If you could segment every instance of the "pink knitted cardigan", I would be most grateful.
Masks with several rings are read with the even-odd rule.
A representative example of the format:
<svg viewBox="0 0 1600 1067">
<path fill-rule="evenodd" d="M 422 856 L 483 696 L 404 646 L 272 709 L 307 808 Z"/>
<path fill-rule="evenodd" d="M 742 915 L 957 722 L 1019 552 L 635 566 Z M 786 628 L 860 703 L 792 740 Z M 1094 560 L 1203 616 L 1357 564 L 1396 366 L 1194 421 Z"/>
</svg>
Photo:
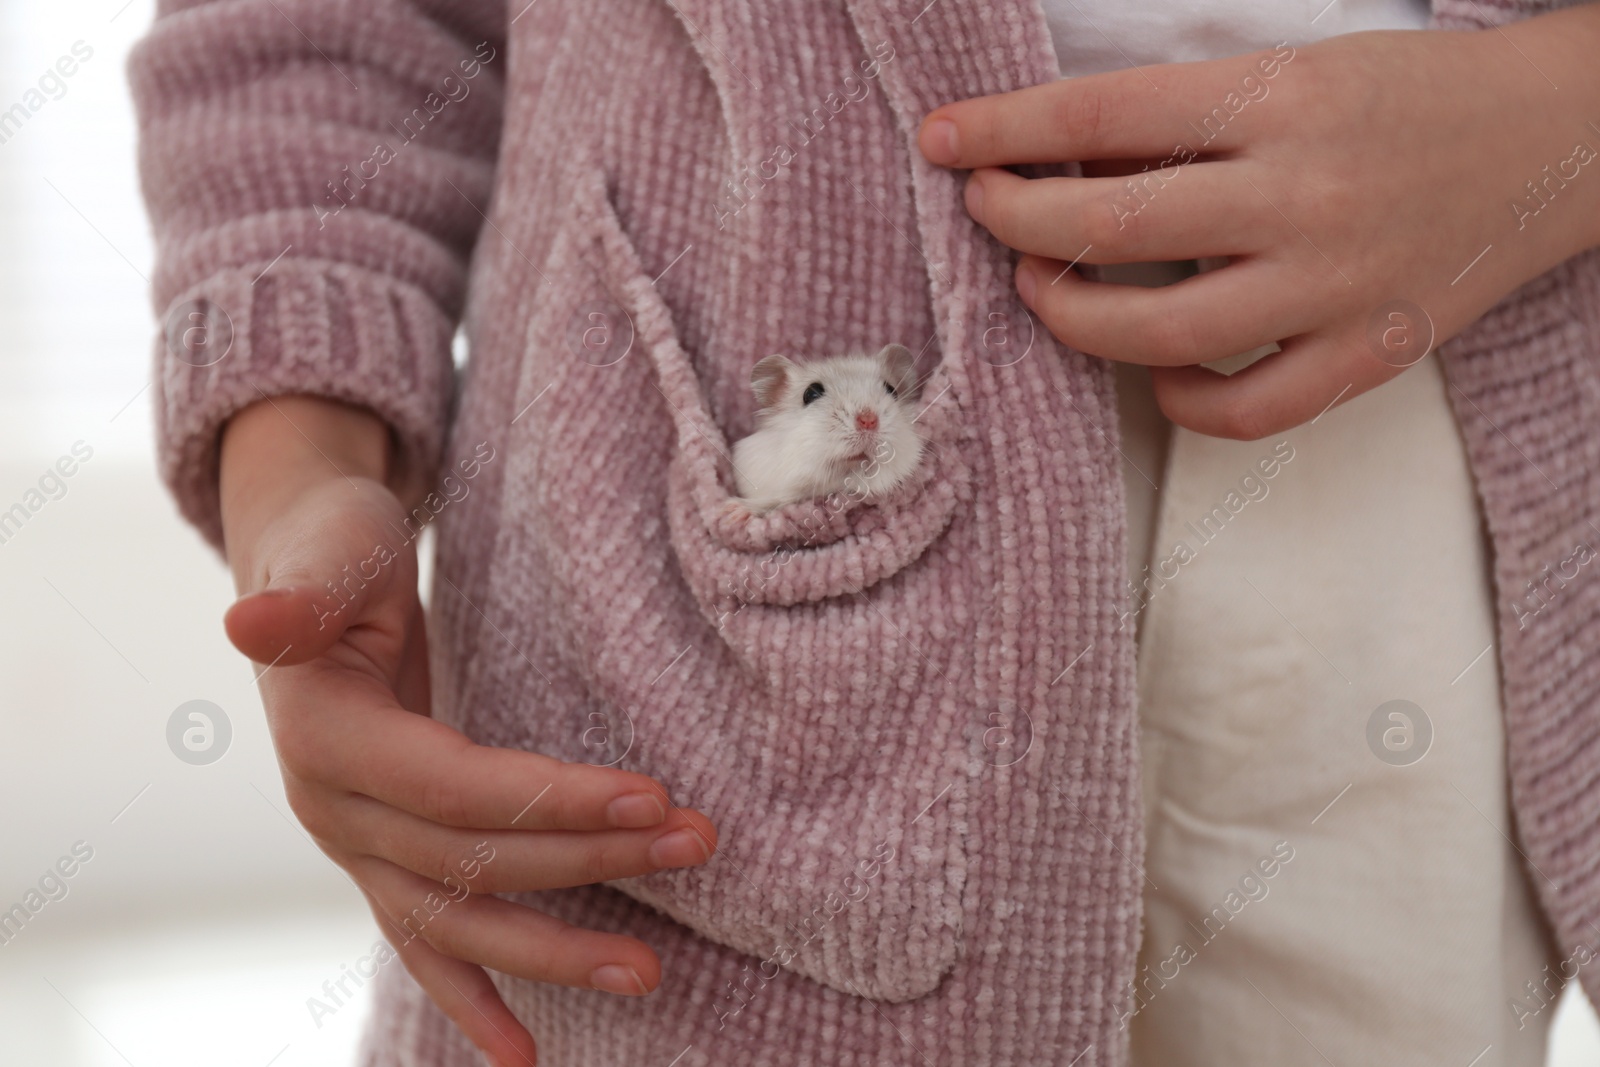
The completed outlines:
<svg viewBox="0 0 1600 1067">
<path fill-rule="evenodd" d="M 939 103 L 1054 79 L 1056 57 L 1033 0 L 870 0 L 801 4 L 571 0 L 170 0 L 130 65 L 143 132 L 140 164 L 160 249 L 153 299 L 161 314 L 201 299 L 232 327 L 226 358 L 199 368 L 158 346 L 162 470 L 187 516 L 216 543 L 218 426 L 261 393 L 314 392 L 370 406 L 392 423 L 409 461 L 433 472 L 494 449 L 473 481 L 441 480 L 438 574 L 431 607 L 436 714 L 480 741 L 644 770 L 719 823 L 722 851 L 704 868 L 525 898 L 556 916 L 640 936 L 664 955 L 664 986 L 643 1000 L 497 979 L 552 1064 L 1115 1064 L 1123 1061 L 1139 931 L 1142 840 L 1131 634 L 1117 625 L 1126 574 L 1114 396 L 1106 365 L 1057 346 L 1042 330 L 997 352 L 988 331 L 1029 329 L 1010 284 L 1011 259 L 961 209 L 961 176 L 923 163 L 912 142 L 920 117 Z M 1524 628 L 1515 606 L 1600 520 L 1600 259 L 1589 253 L 1530 283 L 1445 348 L 1445 364 L 1493 542 L 1512 787 L 1520 839 L 1563 953 L 1600 936 L 1600 582 L 1573 580 Z M 890 340 L 921 352 L 930 459 L 917 483 L 885 506 L 800 505 L 736 531 L 717 520 L 732 483 L 726 446 L 751 427 L 748 369 L 761 355 L 873 350 Z M 398 967 L 385 969 L 363 1062 L 420 1066 L 479 1062 Z M 1523 17 L 1552 5 L 1531 0 L 1439 0 L 1435 23 L 1460 28 Z M 458 385 L 449 340 L 463 317 L 472 358 Z"/>
</svg>

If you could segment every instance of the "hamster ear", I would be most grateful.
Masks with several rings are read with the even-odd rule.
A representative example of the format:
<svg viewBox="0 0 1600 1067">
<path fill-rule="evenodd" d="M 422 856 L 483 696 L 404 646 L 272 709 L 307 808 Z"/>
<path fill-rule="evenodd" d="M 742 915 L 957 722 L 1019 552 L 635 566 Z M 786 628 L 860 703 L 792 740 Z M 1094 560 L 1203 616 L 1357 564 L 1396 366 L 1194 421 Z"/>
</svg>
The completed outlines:
<svg viewBox="0 0 1600 1067">
<path fill-rule="evenodd" d="M 759 410 L 775 407 L 785 392 L 789 374 L 795 365 L 782 354 L 773 354 L 766 357 L 757 362 L 751 372 L 751 383 Z"/>
<path fill-rule="evenodd" d="M 879 351 L 878 358 L 885 368 L 886 380 L 894 385 L 899 395 L 907 397 L 915 395 L 917 385 L 914 356 L 905 346 L 898 344 L 890 344 Z"/>
</svg>

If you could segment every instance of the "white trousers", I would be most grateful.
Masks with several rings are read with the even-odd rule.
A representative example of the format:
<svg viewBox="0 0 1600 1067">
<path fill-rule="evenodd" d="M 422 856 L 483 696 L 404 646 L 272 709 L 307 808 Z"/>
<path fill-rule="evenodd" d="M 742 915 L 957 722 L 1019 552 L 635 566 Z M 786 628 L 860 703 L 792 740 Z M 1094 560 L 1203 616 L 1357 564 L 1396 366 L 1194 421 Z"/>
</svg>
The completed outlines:
<svg viewBox="0 0 1600 1067">
<path fill-rule="evenodd" d="M 1430 356 L 1395 380 L 1284 434 L 1257 442 L 1225 441 L 1174 428 L 1158 413 L 1143 368 L 1119 368 L 1132 571 L 1141 585 L 1125 621 L 1139 630 L 1139 693 L 1148 835 L 1144 935 L 1130 1025 L 1134 1067 L 1274 1067 L 1331 1064 L 1341 1067 L 1539 1067 L 1552 1014 L 1525 990 L 1553 958 L 1510 821 L 1488 551 L 1467 463 L 1436 359 Z"/>
</svg>

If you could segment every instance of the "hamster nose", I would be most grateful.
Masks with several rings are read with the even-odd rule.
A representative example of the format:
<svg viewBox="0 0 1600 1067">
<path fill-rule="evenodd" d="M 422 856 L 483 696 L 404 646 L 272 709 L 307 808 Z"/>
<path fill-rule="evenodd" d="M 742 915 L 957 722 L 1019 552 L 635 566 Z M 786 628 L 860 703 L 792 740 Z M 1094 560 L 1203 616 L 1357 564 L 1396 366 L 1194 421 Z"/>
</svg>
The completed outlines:
<svg viewBox="0 0 1600 1067">
<path fill-rule="evenodd" d="M 869 410 L 863 410 L 857 414 L 855 420 L 857 428 L 864 431 L 877 430 L 879 423 L 878 416 L 876 412 Z"/>
</svg>

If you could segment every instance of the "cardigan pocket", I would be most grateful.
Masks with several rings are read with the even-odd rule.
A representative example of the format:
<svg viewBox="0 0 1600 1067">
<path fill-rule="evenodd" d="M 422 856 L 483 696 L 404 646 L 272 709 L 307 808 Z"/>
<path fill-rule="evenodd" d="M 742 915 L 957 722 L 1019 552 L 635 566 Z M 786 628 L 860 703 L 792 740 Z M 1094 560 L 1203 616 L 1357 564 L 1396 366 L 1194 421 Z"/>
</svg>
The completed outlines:
<svg viewBox="0 0 1600 1067">
<path fill-rule="evenodd" d="M 970 496 L 970 471 L 962 455 L 960 408 L 942 365 L 935 368 L 921 388 L 917 421 L 924 438 L 924 455 L 909 480 L 882 498 L 867 502 L 844 493 L 795 503 L 741 521 L 725 509 L 734 496 L 730 441 L 710 414 L 694 366 L 679 342 L 670 312 L 627 237 L 602 187 L 593 189 L 576 211 L 590 213 L 600 272 L 636 330 L 635 343 L 652 362 L 663 398 L 673 417 L 677 438 L 668 484 L 668 524 L 674 551 L 698 600 L 714 620 L 750 604 L 791 605 L 856 594 L 914 564 L 948 526 L 958 506 Z"/>
<path fill-rule="evenodd" d="M 529 325 L 530 360 L 513 403 L 524 415 L 510 449 L 497 581 L 526 583 L 535 572 L 553 622 L 502 617 L 495 627 L 545 674 L 519 689 L 473 689 L 488 714 L 516 716 L 524 746 L 559 758 L 618 766 L 655 776 L 682 805 L 704 810 L 719 826 L 719 849 L 707 864 L 607 883 L 713 940 L 752 957 L 720 1012 L 730 1013 L 783 969 L 852 995 L 904 1002 L 934 991 L 958 961 L 968 858 L 965 824 L 976 741 L 993 725 L 971 708 L 972 649 L 951 635 L 974 626 L 973 593 L 948 579 L 948 561 L 974 549 L 950 542 L 970 480 L 957 438 L 959 409 L 938 370 L 923 388 L 926 456 L 913 480 L 879 503 L 848 502 L 809 522 L 804 504 L 759 517 L 742 530 L 719 521 L 732 484 L 728 448 L 660 296 L 627 237 L 598 172 L 577 178 Z M 589 308 L 606 309 L 593 323 L 598 347 L 583 361 L 569 356 Z M 604 421 L 569 419 L 569 411 L 593 407 L 634 413 Z M 581 501 L 556 486 L 579 477 L 592 491 Z M 553 450 L 557 444 L 585 464 L 580 477 Z M 548 385 L 569 399 L 532 407 Z M 554 385 L 542 379 L 548 355 L 556 358 Z M 641 648 L 648 648 L 652 666 L 640 670 Z"/>
</svg>

